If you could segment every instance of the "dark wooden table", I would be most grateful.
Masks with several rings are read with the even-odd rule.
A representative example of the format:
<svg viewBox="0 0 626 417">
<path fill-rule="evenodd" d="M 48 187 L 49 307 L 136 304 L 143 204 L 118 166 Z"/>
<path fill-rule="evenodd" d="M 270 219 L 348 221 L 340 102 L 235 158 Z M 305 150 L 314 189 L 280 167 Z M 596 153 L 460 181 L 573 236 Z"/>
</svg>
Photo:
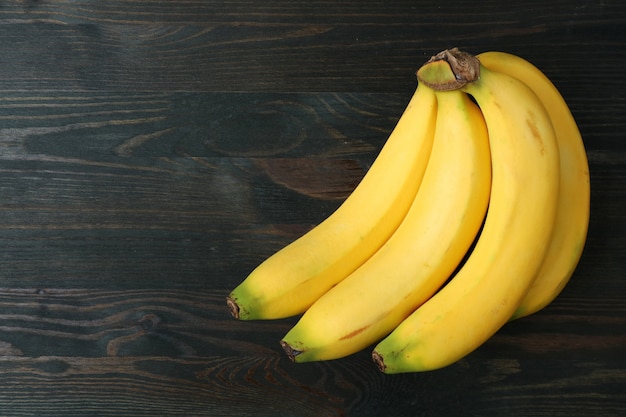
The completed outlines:
<svg viewBox="0 0 626 417">
<path fill-rule="evenodd" d="M 604 416 L 626 415 L 626 3 L 620 0 L 568 0 L 512 2 L 402 1 L 233 1 L 9 0 L 0 2 L 0 416 L 12 416 Z M 414 71 L 431 55 L 454 45 L 474 53 L 500 49 L 523 56 L 541 67 L 562 91 L 580 125 L 589 154 L 592 188 L 591 224 L 586 250 L 576 273 L 562 295 L 543 312 L 509 324 L 480 349 L 451 367 L 427 373 L 384 376 L 373 367 L 369 350 L 329 363 L 292 364 L 277 343 L 295 321 L 239 322 L 229 317 L 224 297 L 259 262 L 327 216 L 347 196 L 374 159 L 415 88 Z"/>
</svg>

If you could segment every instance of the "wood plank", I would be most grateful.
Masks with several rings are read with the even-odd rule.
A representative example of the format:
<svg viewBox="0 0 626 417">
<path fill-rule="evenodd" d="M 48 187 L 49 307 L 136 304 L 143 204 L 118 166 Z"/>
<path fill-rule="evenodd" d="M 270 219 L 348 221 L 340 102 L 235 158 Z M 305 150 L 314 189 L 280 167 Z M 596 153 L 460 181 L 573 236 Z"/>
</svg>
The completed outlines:
<svg viewBox="0 0 626 417">
<path fill-rule="evenodd" d="M 391 412 L 409 416 L 416 412 L 431 415 L 462 410 L 477 414 L 501 415 L 512 410 L 529 415 L 549 415 L 563 403 L 559 392 L 580 392 L 567 398 L 568 405 L 583 413 L 601 412 L 616 417 L 620 411 L 619 386 L 626 383 L 626 370 L 620 367 L 626 335 L 625 326 L 623 297 L 612 300 L 575 299 L 558 303 L 546 313 L 511 323 L 480 349 L 455 365 L 437 372 L 386 377 L 376 370 L 366 351 L 339 361 L 294 365 L 281 353 L 277 342 L 293 323 L 293 319 L 264 322 L 237 322 L 228 316 L 222 291 L 156 290 L 113 291 L 20 289 L 0 291 L 1 314 L 0 401 L 11 416 L 33 411 L 39 415 L 135 415 L 200 415 L 225 416 L 237 409 L 237 415 L 346 415 L 354 413 L 365 416 Z M 586 354 L 590 348 L 596 353 L 593 359 Z M 550 368 L 549 378 L 539 369 Z M 590 322 L 588 312 L 595 312 Z"/>
<path fill-rule="evenodd" d="M 0 290 L 2 352 L 10 356 L 43 357 L 61 356 L 94 357 L 125 356 L 190 357 L 229 356 L 282 356 L 278 342 L 297 318 L 269 321 L 236 321 L 229 314 L 225 301 L 227 292 L 223 290 L 190 290 L 186 288 L 110 290 L 20 288 Z M 589 300 L 568 290 L 543 313 L 509 323 L 484 349 L 491 355 L 506 357 L 507 350 L 520 349 L 530 354 L 563 355 L 576 355 L 593 345 L 604 360 L 619 359 L 626 337 L 625 303 L 622 293 L 610 298 Z M 588 339 L 588 335 L 596 335 L 600 339 Z"/>
<path fill-rule="evenodd" d="M 619 73 L 601 74 L 611 66 L 596 67 L 593 72 L 586 71 L 584 62 L 602 62 L 605 58 L 605 48 L 611 48 L 612 60 L 622 60 L 626 52 L 619 45 L 626 15 L 617 1 L 594 3 L 562 0 L 550 3 L 535 1 L 512 5 L 492 0 L 475 10 L 456 9 L 456 2 L 436 7 L 416 7 L 414 2 L 399 2 L 395 7 L 369 2 L 366 7 L 350 2 L 244 2 L 226 10 L 217 3 L 197 1 L 173 2 L 164 7 L 158 2 L 95 1 L 25 2 L 14 1 L 3 2 L 0 14 L 5 23 L 0 26 L 0 56 L 12 65 L 4 67 L 0 82 L 1 89 L 102 89 L 217 91 L 309 91 L 389 92 L 413 87 L 415 70 L 432 54 L 455 45 L 476 53 L 488 50 L 506 50 L 523 56 L 536 63 L 561 85 L 601 85 L 621 79 Z M 545 12 L 530 16 L 527 12 L 538 8 Z"/>
</svg>

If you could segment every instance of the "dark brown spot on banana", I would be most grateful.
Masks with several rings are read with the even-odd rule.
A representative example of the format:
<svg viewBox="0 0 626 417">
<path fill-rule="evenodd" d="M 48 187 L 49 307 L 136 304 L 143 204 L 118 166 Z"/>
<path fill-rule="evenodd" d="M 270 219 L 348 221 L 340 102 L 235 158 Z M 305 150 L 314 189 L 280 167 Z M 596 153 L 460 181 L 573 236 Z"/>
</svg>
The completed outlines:
<svg viewBox="0 0 626 417">
<path fill-rule="evenodd" d="M 535 115 L 531 112 L 529 112 L 526 122 L 533 137 L 537 140 L 540 145 L 540 153 L 542 156 L 545 152 L 543 141 L 539 128 L 537 126 L 536 119 Z"/>
<path fill-rule="evenodd" d="M 364 326 L 345 335 L 338 340 L 346 340 L 352 338 L 357 335 L 361 333 L 366 330 L 369 326 Z"/>
</svg>

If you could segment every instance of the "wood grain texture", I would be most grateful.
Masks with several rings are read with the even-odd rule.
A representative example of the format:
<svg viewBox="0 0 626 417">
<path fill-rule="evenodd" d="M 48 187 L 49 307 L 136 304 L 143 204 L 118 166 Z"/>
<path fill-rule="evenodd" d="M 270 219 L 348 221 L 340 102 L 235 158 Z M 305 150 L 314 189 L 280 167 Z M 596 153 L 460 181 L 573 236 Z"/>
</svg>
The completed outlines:
<svg viewBox="0 0 626 417">
<path fill-rule="evenodd" d="M 580 61 L 604 61 L 606 48 L 610 48 L 613 60 L 624 59 L 625 50 L 619 47 L 623 33 L 624 9 L 619 1 L 529 1 L 511 4 L 491 0 L 477 7 L 460 5 L 453 1 L 439 1 L 436 5 L 411 1 L 386 2 L 314 1 L 310 2 L 270 1 L 217 2 L 195 1 L 175 1 L 164 4 L 159 1 L 5 1 L 0 8 L 0 17 L 6 24 L 0 25 L 0 55 L 11 64 L 14 75 L 10 78 L 0 77 L 0 88 L 94 88 L 211 91 L 386 91 L 411 86 L 414 82 L 413 73 L 429 56 L 453 44 L 477 53 L 486 50 L 503 49 L 534 60 L 551 76 L 557 71 L 567 85 L 590 80 Z M 609 81 L 594 71 L 598 81 Z M 561 54 L 550 53 L 558 48 L 564 49 Z"/>
<path fill-rule="evenodd" d="M 297 415 L 301 416 L 384 415 L 387 411 L 433 416 L 470 409 L 479 415 L 490 414 L 550 415 L 567 399 L 585 413 L 599 412 L 619 416 L 621 387 L 626 380 L 626 371 L 619 368 L 626 339 L 625 333 L 610 334 L 613 326 L 625 327 L 624 310 L 579 299 L 557 303 L 549 312 L 512 323 L 484 346 L 475 355 L 439 372 L 386 377 L 373 368 L 366 351 L 340 361 L 300 365 L 292 363 L 280 352 L 276 341 L 287 331 L 293 320 L 233 323 L 223 306 L 225 293 L 212 291 L 158 290 L 128 290 L 124 291 L 19 289 L 0 291 L 0 310 L 10 312 L 0 315 L 0 373 L 0 404 L 11 404 L 13 415 L 29 412 L 39 415 L 218 415 Z M 596 313 L 591 323 L 581 306 Z M 586 355 L 592 349 L 596 358 Z"/>
<path fill-rule="evenodd" d="M 622 1 L 576 0 L 465 3 L 450 1 L 195 1 L 0 1 L 0 416 L 428 416 L 622 416 L 626 407 L 626 149 L 623 138 L 626 130 L 626 7 Z M 277 344 L 296 319 L 241 323 L 229 317 L 224 298 L 259 262 L 321 221 L 340 204 L 367 171 L 416 87 L 415 71 L 430 55 L 453 45 L 472 51 L 503 50 L 525 56 L 543 69 L 563 92 L 579 124 L 588 151 L 592 186 L 591 221 L 586 249 L 577 271 L 561 296 L 541 313 L 508 324 L 484 346 L 453 366 L 431 373 L 384 376 L 375 369 L 366 350 L 348 358 L 324 363 L 292 364 Z"/>
</svg>

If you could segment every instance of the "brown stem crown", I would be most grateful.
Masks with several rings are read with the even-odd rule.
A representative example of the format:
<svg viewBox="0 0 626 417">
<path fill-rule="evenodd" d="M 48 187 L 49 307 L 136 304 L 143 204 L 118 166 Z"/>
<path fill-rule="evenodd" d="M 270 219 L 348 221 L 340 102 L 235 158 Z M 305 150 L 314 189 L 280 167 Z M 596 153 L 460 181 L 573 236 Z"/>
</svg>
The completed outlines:
<svg viewBox="0 0 626 417">
<path fill-rule="evenodd" d="M 480 75 L 480 61 L 474 56 L 457 48 L 451 48 L 443 51 L 431 57 L 417 72 L 417 77 L 420 82 L 437 91 L 447 91 L 459 89 L 469 83 L 476 81 Z"/>
</svg>

